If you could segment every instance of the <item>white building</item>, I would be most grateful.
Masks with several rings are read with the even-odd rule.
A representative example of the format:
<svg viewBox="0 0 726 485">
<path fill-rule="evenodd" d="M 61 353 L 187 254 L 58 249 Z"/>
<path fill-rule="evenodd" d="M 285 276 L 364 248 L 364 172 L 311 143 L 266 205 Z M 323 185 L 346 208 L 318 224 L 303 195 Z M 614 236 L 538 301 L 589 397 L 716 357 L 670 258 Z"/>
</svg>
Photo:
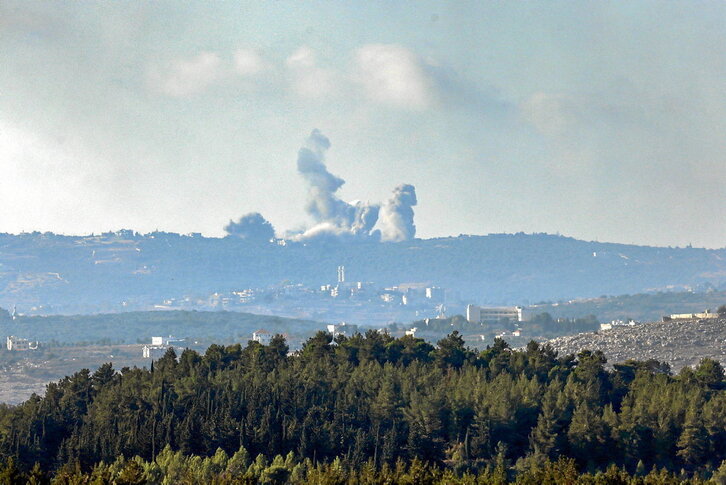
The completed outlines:
<svg viewBox="0 0 726 485">
<path fill-rule="evenodd" d="M 142 354 L 143 358 L 155 360 L 159 359 L 165 355 L 168 349 L 172 348 L 173 350 L 174 346 L 153 346 L 145 345 L 142 349 Z M 179 357 L 177 354 L 177 358 Z"/>
<path fill-rule="evenodd" d="M 143 358 L 152 359 L 157 359 L 163 356 L 169 348 L 179 348 L 181 344 L 185 342 L 185 339 L 180 339 L 170 335 L 169 337 L 153 336 L 151 338 L 151 345 L 145 345 L 142 349 L 142 354 Z"/>
<path fill-rule="evenodd" d="M 263 329 L 260 329 L 252 333 L 252 340 L 259 343 L 263 345 L 269 345 L 272 338 L 272 334 L 267 331 Z"/>
<path fill-rule="evenodd" d="M 713 313 L 710 309 L 706 309 L 703 313 L 672 314 L 663 318 L 664 321 L 673 320 L 679 320 L 702 319 L 719 318 L 719 313 Z"/>
<path fill-rule="evenodd" d="M 482 307 L 470 304 L 471 305 L 467 305 L 466 314 L 467 321 L 472 323 L 496 322 L 504 319 L 519 322 L 527 321 L 524 308 L 519 306 L 511 307 Z"/>
<path fill-rule="evenodd" d="M 425 290 L 425 298 L 439 301 L 443 301 L 445 297 L 445 289 L 438 287 L 426 287 Z"/>
<path fill-rule="evenodd" d="M 12 336 L 8 336 L 6 339 L 6 346 L 8 351 L 19 351 L 36 350 L 38 347 L 38 342 L 29 340 L 29 339 Z"/>
<path fill-rule="evenodd" d="M 335 337 L 339 335 L 343 335 L 349 337 L 353 335 L 358 332 L 358 325 L 348 324 L 344 322 L 339 323 L 341 324 L 331 324 L 327 325 L 327 331 Z"/>
</svg>

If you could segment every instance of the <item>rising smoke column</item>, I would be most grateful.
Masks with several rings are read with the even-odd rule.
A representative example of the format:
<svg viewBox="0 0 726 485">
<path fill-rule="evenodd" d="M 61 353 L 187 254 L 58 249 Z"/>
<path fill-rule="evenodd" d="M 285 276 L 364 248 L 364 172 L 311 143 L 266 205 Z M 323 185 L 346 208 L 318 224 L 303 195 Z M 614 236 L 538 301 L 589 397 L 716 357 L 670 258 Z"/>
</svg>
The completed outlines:
<svg viewBox="0 0 726 485">
<path fill-rule="evenodd" d="M 270 222 L 265 219 L 259 212 L 254 212 L 243 215 L 237 222 L 230 220 L 229 224 L 223 228 L 229 236 L 236 237 L 255 243 L 266 243 L 275 237 L 274 229 Z"/>
<path fill-rule="evenodd" d="M 382 241 L 398 242 L 413 239 L 415 236 L 416 228 L 414 222 L 414 212 L 412 207 L 417 205 L 417 200 L 414 186 L 409 184 L 401 184 L 395 188 L 391 197 L 380 209 L 378 224 Z"/>
<path fill-rule="evenodd" d="M 310 239 L 322 237 L 370 237 L 372 229 L 378 219 L 379 205 L 359 201 L 348 203 L 340 199 L 336 194 L 339 188 L 345 183 L 343 179 L 332 174 L 327 169 L 324 162 L 326 152 L 331 146 L 329 139 L 315 128 L 306 141 L 306 145 L 299 150 L 297 164 L 298 171 L 308 184 L 308 199 L 305 206 L 306 212 L 315 220 L 317 224 L 296 238 L 301 239 Z"/>
</svg>

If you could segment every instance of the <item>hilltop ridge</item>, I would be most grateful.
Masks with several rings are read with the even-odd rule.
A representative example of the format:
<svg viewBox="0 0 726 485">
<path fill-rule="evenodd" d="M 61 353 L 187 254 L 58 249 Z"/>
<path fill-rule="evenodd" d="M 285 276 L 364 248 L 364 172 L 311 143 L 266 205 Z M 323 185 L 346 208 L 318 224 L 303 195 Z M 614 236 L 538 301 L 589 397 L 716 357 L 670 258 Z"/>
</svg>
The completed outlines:
<svg viewBox="0 0 726 485">
<path fill-rule="evenodd" d="M 711 285 L 716 288 L 726 286 L 726 249 L 672 248 L 581 241 L 570 237 L 542 234 L 500 234 L 411 240 L 397 243 L 362 241 L 311 243 L 292 243 L 280 241 L 260 244 L 233 237 L 215 238 L 159 232 L 143 235 L 127 230 L 91 236 L 66 236 L 49 233 L 0 234 L 0 306 L 9 308 L 16 304 L 24 308 L 44 305 L 52 314 L 92 311 L 123 311 L 124 302 L 142 310 L 144 302 L 185 295 L 208 295 L 213 292 L 277 285 L 285 281 L 314 286 L 334 280 L 336 267 L 344 264 L 350 281 L 374 282 L 381 286 L 412 282 L 424 282 L 458 292 L 462 299 L 482 304 L 526 304 L 540 301 L 589 297 Z"/>
<path fill-rule="evenodd" d="M 606 330 L 561 337 L 547 341 L 561 354 L 575 354 L 584 349 L 601 350 L 606 356 L 609 363 L 616 363 L 631 359 L 643 361 L 653 359 L 668 363 L 675 372 L 686 366 L 695 366 L 704 358 L 710 358 L 726 364 L 726 318 L 679 320 L 663 322 L 655 322 L 632 326 L 621 326 Z"/>
</svg>

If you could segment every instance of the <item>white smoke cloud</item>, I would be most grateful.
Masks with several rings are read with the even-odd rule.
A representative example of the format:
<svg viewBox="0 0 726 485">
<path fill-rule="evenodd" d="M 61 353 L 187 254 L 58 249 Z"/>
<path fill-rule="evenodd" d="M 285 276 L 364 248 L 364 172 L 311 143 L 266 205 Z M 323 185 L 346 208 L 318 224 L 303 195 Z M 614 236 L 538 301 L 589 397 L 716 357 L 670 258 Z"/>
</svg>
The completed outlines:
<svg viewBox="0 0 726 485">
<path fill-rule="evenodd" d="M 337 236 L 347 235 L 359 237 L 369 236 L 371 230 L 377 219 L 379 206 L 358 201 L 354 203 L 348 203 L 342 200 L 335 194 L 345 181 L 329 172 L 324 164 L 325 152 L 330 148 L 330 140 L 317 129 L 310 134 L 305 146 L 299 150 L 297 164 L 298 171 L 304 178 L 308 184 L 308 199 L 305 206 L 306 212 L 316 221 L 316 225 L 299 236 L 300 239 L 308 239 L 325 234 Z"/>
<path fill-rule="evenodd" d="M 409 184 L 401 184 L 394 189 L 392 197 L 384 204 L 380 211 L 378 225 L 381 236 L 381 240 L 395 242 L 409 240 L 415 238 L 416 228 L 414 222 L 414 212 L 412 207 L 417 205 L 417 200 L 414 186 Z"/>
<path fill-rule="evenodd" d="M 329 172 L 324 162 L 326 152 L 331 146 L 329 139 L 315 128 L 308 139 L 305 146 L 299 150 L 297 164 L 298 171 L 308 183 L 308 199 L 305 206 L 306 212 L 316 221 L 314 226 L 294 236 L 295 240 L 346 239 L 371 239 L 387 241 L 403 241 L 415 237 L 415 229 L 412 206 L 416 205 L 415 188 L 411 185 L 400 185 L 394 191 L 392 198 L 381 208 L 380 204 L 359 201 L 345 202 L 335 194 L 346 181 Z M 382 229 L 374 230 L 377 222 Z"/>
</svg>

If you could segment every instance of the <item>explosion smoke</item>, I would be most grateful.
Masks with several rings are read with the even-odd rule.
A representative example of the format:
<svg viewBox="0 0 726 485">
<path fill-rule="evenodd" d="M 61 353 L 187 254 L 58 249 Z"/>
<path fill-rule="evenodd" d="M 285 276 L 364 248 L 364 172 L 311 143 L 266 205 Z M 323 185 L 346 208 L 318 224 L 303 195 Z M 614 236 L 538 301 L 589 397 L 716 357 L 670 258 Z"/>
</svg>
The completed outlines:
<svg viewBox="0 0 726 485">
<path fill-rule="evenodd" d="M 345 180 L 329 172 L 325 164 L 325 155 L 331 144 L 328 138 L 315 128 L 298 152 L 297 169 L 308 185 L 308 193 L 305 209 L 315 222 L 313 226 L 302 232 L 294 234 L 291 239 L 299 241 L 327 240 L 375 240 L 395 242 L 410 240 L 415 237 L 414 213 L 413 208 L 417 203 L 414 185 L 402 184 L 396 187 L 390 199 L 383 204 L 358 201 L 346 202 L 340 199 L 335 193 L 344 185 Z M 231 221 L 224 229 L 229 235 L 256 242 L 268 242 L 274 238 L 274 228 L 257 212 L 245 215 L 237 222 Z"/>
<path fill-rule="evenodd" d="M 243 215 L 238 222 L 231 221 L 223 228 L 229 236 L 236 237 L 247 240 L 254 243 L 264 243 L 268 242 L 275 237 L 274 228 L 259 212 L 253 212 Z"/>
<path fill-rule="evenodd" d="M 392 197 L 384 204 L 380 211 L 379 224 L 382 240 L 395 242 L 409 240 L 415 238 L 416 227 L 414 223 L 414 212 L 412 207 L 417 205 L 417 200 L 414 186 L 409 184 L 401 184 L 394 189 Z"/>
<path fill-rule="evenodd" d="M 299 172 L 308 184 L 308 199 L 304 207 L 317 224 L 297 237 L 301 240 L 324 237 L 373 237 L 372 230 L 378 218 L 379 205 L 359 201 L 348 203 L 338 198 L 335 194 L 345 181 L 329 172 L 324 163 L 325 153 L 331 145 L 329 139 L 315 128 L 307 140 L 306 146 L 301 148 L 298 154 L 297 167 Z"/>
</svg>

